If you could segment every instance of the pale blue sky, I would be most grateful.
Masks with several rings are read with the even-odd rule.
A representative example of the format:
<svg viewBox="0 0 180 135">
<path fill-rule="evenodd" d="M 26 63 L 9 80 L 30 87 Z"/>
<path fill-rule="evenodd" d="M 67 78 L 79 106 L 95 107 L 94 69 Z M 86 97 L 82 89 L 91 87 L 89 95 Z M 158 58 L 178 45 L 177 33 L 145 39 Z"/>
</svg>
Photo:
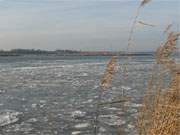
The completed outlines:
<svg viewBox="0 0 180 135">
<path fill-rule="evenodd" d="M 123 51 L 127 45 L 128 34 L 133 17 L 137 9 L 140 0 L 0 0 L 0 49 L 24 48 L 47 49 L 45 50 L 64 49 L 89 50 L 118 50 Z M 153 0 L 150 3 L 142 8 L 139 20 L 156 25 L 156 27 L 142 27 L 137 25 L 134 38 L 134 44 L 130 49 L 134 51 L 150 51 L 156 49 L 163 37 L 162 32 L 169 23 L 173 23 L 176 30 L 179 31 L 180 15 L 180 0 Z"/>
</svg>

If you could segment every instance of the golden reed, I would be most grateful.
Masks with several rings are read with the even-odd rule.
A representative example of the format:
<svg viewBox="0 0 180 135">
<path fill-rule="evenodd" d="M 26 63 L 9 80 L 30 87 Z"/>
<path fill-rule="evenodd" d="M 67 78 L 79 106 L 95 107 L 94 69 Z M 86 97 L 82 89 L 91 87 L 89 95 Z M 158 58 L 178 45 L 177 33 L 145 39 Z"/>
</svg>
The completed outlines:
<svg viewBox="0 0 180 135">
<path fill-rule="evenodd" d="M 104 90 L 111 86 L 111 85 L 113 78 L 114 75 L 117 69 L 117 56 L 113 56 L 110 61 L 107 65 L 106 70 L 101 81 L 100 85 Z"/>
<path fill-rule="evenodd" d="M 156 56 L 156 60 L 157 64 L 163 66 L 160 76 L 160 77 L 155 84 L 154 77 L 153 75 L 151 79 L 150 79 L 147 90 L 147 92 L 144 98 L 143 106 L 140 111 L 139 115 L 138 124 L 139 134 L 142 135 L 179 135 L 180 131 L 180 65 L 170 58 L 171 54 L 176 51 L 176 46 L 178 38 L 180 35 L 179 33 L 170 32 L 168 35 L 167 40 L 164 44 L 157 49 Z M 164 82 L 163 77 L 164 71 L 162 71 L 166 68 L 170 71 L 172 79 L 171 83 L 170 83 L 169 87 L 162 91 L 162 83 Z M 152 90 L 155 85 L 155 94 L 153 94 Z"/>
</svg>

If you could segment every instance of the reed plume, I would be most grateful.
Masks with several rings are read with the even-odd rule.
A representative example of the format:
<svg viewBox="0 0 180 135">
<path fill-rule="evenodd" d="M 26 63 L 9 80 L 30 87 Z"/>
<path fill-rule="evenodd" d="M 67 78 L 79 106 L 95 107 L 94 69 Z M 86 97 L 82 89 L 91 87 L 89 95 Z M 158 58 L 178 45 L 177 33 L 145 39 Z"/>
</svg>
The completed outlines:
<svg viewBox="0 0 180 135">
<path fill-rule="evenodd" d="M 95 113 L 94 131 L 94 134 L 97 135 L 99 131 L 99 119 L 98 121 L 99 117 L 101 108 L 101 103 L 103 91 L 107 89 L 111 86 L 112 81 L 117 68 L 117 56 L 113 56 L 107 65 L 105 72 L 100 83 L 101 90 L 100 88 L 97 101 L 96 115 Z"/>
<path fill-rule="evenodd" d="M 109 87 L 110 87 L 111 83 L 113 79 L 113 77 L 116 71 L 117 67 L 117 56 L 113 56 L 110 61 L 107 65 L 106 70 L 102 79 L 100 85 L 102 88 L 103 89 L 105 90 L 106 89 Z"/>
<path fill-rule="evenodd" d="M 141 7 L 142 7 L 150 2 L 152 0 L 142 0 L 142 1 L 138 7 L 137 10 L 136 14 L 135 14 L 133 22 L 129 33 L 128 41 L 127 52 L 132 42 L 132 37 L 134 32 L 135 26 L 137 22 L 138 17 L 140 12 Z"/>
<path fill-rule="evenodd" d="M 177 41 L 180 35 L 180 33 L 178 33 L 170 32 L 167 38 L 167 40 L 163 46 L 161 46 L 157 49 L 156 56 L 156 60 L 157 64 L 160 64 L 165 66 L 173 72 L 180 70 L 179 64 L 176 64 L 175 61 L 170 58 L 171 54 L 177 49 L 176 46 Z"/>
<path fill-rule="evenodd" d="M 136 12 L 135 16 L 134 16 L 132 24 L 130 29 L 128 38 L 128 42 L 126 50 L 127 55 L 129 53 L 129 49 L 130 47 L 133 43 L 132 39 L 133 41 L 133 36 L 135 29 L 135 27 L 137 23 L 140 12 L 140 10 L 144 5 L 149 3 L 151 0 L 142 0 L 142 1 L 139 5 Z M 126 73 L 128 68 L 127 67 L 127 66 L 129 62 L 130 56 L 128 56 L 125 62 L 124 67 L 124 72 Z M 125 75 L 127 79 L 127 74 L 125 74 Z"/>
<path fill-rule="evenodd" d="M 142 0 L 141 5 L 139 6 L 143 6 L 150 2 L 152 0 Z"/>
</svg>

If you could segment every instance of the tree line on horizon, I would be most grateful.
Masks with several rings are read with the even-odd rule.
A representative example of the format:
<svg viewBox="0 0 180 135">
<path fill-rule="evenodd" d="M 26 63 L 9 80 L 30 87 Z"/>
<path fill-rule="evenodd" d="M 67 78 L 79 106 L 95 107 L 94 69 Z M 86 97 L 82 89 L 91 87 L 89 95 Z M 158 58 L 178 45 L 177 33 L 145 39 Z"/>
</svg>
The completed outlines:
<svg viewBox="0 0 180 135">
<path fill-rule="evenodd" d="M 115 51 L 117 52 L 113 51 L 86 51 L 78 50 L 80 51 L 74 50 L 62 50 L 60 49 L 52 51 L 48 50 L 34 49 L 14 49 L 10 50 L 0 50 L 0 56 L 11 56 L 28 55 L 86 55 L 91 56 L 89 55 L 95 56 L 93 55 L 111 56 L 116 54 L 117 55 L 123 56 L 124 55 L 150 55 L 150 56 L 154 55 L 154 52 L 151 51 L 147 52 L 129 52 L 128 54 L 122 51 Z"/>
</svg>

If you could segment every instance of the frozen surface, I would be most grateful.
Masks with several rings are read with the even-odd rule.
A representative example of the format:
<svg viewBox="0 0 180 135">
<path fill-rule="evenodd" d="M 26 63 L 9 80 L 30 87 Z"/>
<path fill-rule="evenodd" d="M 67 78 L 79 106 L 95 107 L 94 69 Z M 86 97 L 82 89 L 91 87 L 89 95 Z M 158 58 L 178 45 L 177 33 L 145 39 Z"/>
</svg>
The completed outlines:
<svg viewBox="0 0 180 135">
<path fill-rule="evenodd" d="M 98 91 L 100 89 L 98 85 L 103 74 L 107 63 L 110 58 L 106 57 L 51 57 L 45 56 L 47 57 L 0 57 L 0 135 L 60 135 L 93 135 L 94 119 L 96 112 L 96 107 Z M 152 67 L 153 59 L 149 57 L 135 57 L 129 63 L 127 77 L 125 80 L 122 73 L 122 63 L 125 61 L 121 58 L 119 62 L 119 71 L 115 76 L 112 87 L 103 93 L 103 99 L 105 102 L 120 98 L 122 94 L 132 98 L 129 102 L 118 104 L 106 105 L 101 108 L 99 120 L 100 124 L 100 133 L 103 135 L 118 135 L 123 130 L 125 135 L 136 135 L 136 120 L 138 109 L 141 106 L 140 101 L 147 85 L 147 81 L 149 70 Z"/>
<path fill-rule="evenodd" d="M 17 116 L 21 113 L 10 110 L 6 110 L 2 112 L 0 112 L 0 127 L 1 127 L 17 122 L 19 120 Z"/>
</svg>

